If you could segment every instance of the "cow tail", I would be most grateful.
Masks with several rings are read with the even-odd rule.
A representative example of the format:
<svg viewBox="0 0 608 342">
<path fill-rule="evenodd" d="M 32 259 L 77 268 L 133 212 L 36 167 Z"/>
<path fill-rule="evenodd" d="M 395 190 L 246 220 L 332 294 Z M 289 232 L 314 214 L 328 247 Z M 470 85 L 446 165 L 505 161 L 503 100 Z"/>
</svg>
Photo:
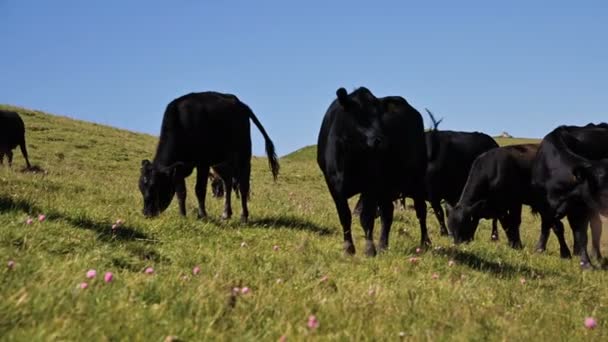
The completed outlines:
<svg viewBox="0 0 608 342">
<path fill-rule="evenodd" d="M 23 138 L 19 145 L 20 145 L 21 152 L 26 162 L 27 168 L 30 169 L 31 169 L 31 165 L 29 161 L 28 154 L 25 141 L 25 137 L 23 137 Z"/>
<path fill-rule="evenodd" d="M 251 109 L 249 109 L 249 114 L 250 118 L 257 127 L 263 136 L 265 140 L 265 148 L 269 163 L 270 168 L 275 182 L 278 176 L 280 167 L 273 142 L 268 135 L 260 122 L 255 115 Z"/>
<path fill-rule="evenodd" d="M 431 137 L 429 146 L 427 146 L 427 156 L 429 161 L 434 160 L 439 151 L 440 146 L 439 145 L 438 138 L 436 133 L 439 125 L 443 119 L 437 121 L 432 113 L 429 109 L 425 108 L 425 110 L 428 114 L 432 122 L 433 126 L 430 130 L 430 135 Z"/>
</svg>

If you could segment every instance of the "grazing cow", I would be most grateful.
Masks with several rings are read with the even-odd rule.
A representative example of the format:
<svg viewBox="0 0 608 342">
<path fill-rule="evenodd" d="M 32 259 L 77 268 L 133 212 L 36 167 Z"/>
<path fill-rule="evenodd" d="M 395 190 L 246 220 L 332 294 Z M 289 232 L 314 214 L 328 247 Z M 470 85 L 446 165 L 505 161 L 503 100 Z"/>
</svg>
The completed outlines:
<svg viewBox="0 0 608 342">
<path fill-rule="evenodd" d="M 432 113 L 426 109 L 434 125 L 433 129 L 425 133 L 428 161 L 426 177 L 427 193 L 427 199 L 431 204 L 440 225 L 440 235 L 448 235 L 444 218 L 444 213 L 440 201 L 445 200 L 449 206 L 455 206 L 459 199 L 468 177 L 472 165 L 476 157 L 487 151 L 499 147 L 493 138 L 488 135 L 477 132 L 462 132 L 436 129 L 441 120 L 436 121 Z M 493 219 L 492 239 L 497 241 L 498 237 L 496 218 Z"/>
<path fill-rule="evenodd" d="M 499 147 L 495 140 L 487 134 L 476 132 L 462 132 L 443 130 L 436 130 L 441 120 L 437 121 L 430 111 L 426 109 L 433 123 L 433 128 L 425 133 L 428 162 L 426 176 L 426 198 L 431 204 L 440 226 L 440 235 L 448 235 L 445 222 L 443 209 L 440 201 L 445 200 L 449 206 L 453 206 L 457 203 L 467 179 L 471 165 L 477 156 L 491 149 Z M 492 240 L 498 240 L 497 221 L 493 218 Z M 352 213 L 360 214 L 362 206 L 360 197 Z M 376 217 L 381 215 L 377 210 Z"/>
<path fill-rule="evenodd" d="M 608 125 L 604 124 L 596 125 L 590 124 L 586 126 L 559 126 L 543 138 L 532 172 L 532 184 L 540 205 L 539 212 L 543 217 L 557 221 L 566 216 L 574 233 L 574 248 L 575 254 L 580 254 L 581 267 L 587 268 L 592 266 L 587 252 L 587 227 L 591 220 L 593 247 L 597 256 L 601 257 L 599 249 L 599 240 L 601 232 L 601 222 L 597 214 L 607 215 L 608 209 Z M 542 252 L 545 248 L 550 231 L 550 226 L 543 225 L 540 238 L 536 249 Z M 561 224 L 553 227 L 561 246 L 563 238 L 563 228 Z"/>
<path fill-rule="evenodd" d="M 144 200 L 143 214 L 147 217 L 157 216 L 169 206 L 174 194 L 177 195 L 181 215 L 186 215 L 185 201 L 186 197 L 185 178 L 191 174 L 195 166 L 197 169 L 196 194 L 199 204 L 198 215 L 201 219 L 206 217 L 205 201 L 206 189 L 210 167 L 222 169 L 226 194 L 222 219 L 228 219 L 232 216 L 231 200 L 232 180 L 236 179 L 239 185 L 242 207 L 241 222 L 247 222 L 248 216 L 247 200 L 250 184 L 251 155 L 250 118 L 259 129 L 265 140 L 265 146 L 272 175 L 276 180 L 279 170 L 279 165 L 273 144 L 263 127 L 249 107 L 232 94 L 224 94 L 216 92 L 189 93 L 168 103 L 163 119 L 158 147 L 153 161 L 143 160 L 139 184 Z"/>
<path fill-rule="evenodd" d="M 413 197 L 421 231 L 421 245 L 430 245 L 426 224 L 426 205 L 424 201 L 424 176 L 426 169 L 426 149 L 424 139 L 424 130 L 421 115 L 400 96 L 377 98 L 366 87 L 361 87 L 348 94 L 344 88 L 339 88 L 336 93 L 338 97 L 330 105 L 325 115 L 319 132 L 317 150 L 317 162 L 323 174 L 336 207 L 343 230 L 344 240 L 344 249 L 347 254 L 354 254 L 355 250 L 351 230 L 352 217 L 348 205 L 347 199 L 361 192 L 362 206 L 360 221 L 365 233 L 366 243 L 365 254 L 372 257 L 377 253 L 373 240 L 374 213 L 379 206 L 382 226 L 379 248 L 383 250 L 388 247 L 389 233 L 393 218 L 393 200 L 401 196 Z"/>
<path fill-rule="evenodd" d="M 535 205 L 530 179 L 533 161 L 539 146 L 538 144 L 524 144 L 501 147 L 492 149 L 480 155 L 473 163 L 459 201 L 451 210 L 448 220 L 448 224 L 456 243 L 473 240 L 480 218 L 498 218 L 505 231 L 511 247 L 516 248 L 522 248 L 519 232 L 519 228 L 521 221 L 522 204 L 531 205 L 534 211 Z"/>
<path fill-rule="evenodd" d="M 12 166 L 13 154 L 12 150 L 18 146 L 19 146 L 26 163 L 27 169 L 31 168 L 26 147 L 25 136 L 25 125 L 19 114 L 13 111 L 3 110 L 0 109 L 0 164 L 3 164 L 5 154 L 7 157 L 9 166 Z"/>
</svg>

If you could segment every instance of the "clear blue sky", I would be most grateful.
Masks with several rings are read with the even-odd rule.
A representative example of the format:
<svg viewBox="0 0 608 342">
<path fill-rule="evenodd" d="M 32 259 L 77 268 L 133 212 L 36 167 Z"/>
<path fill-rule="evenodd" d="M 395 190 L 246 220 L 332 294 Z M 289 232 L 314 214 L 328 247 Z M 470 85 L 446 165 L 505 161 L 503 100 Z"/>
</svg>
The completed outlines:
<svg viewBox="0 0 608 342">
<path fill-rule="evenodd" d="M 340 85 L 350 89 L 364 84 L 378 96 L 402 95 L 420 111 L 427 107 L 444 119 L 442 129 L 479 130 L 495 135 L 505 130 L 516 136 L 541 137 L 560 123 L 579 124 L 608 120 L 608 1 L 344 1 L 340 0 L 274 1 L 255 0 L 239 1 L 203 0 L 127 1 L 0 0 L 0 102 L 33 108 L 141 132 L 157 135 L 166 103 L 190 91 L 216 90 L 235 94 L 252 107 L 275 142 L 280 156 L 316 141 L 321 119 Z M 261 134 L 253 132 L 255 154 L 263 154 Z"/>
</svg>

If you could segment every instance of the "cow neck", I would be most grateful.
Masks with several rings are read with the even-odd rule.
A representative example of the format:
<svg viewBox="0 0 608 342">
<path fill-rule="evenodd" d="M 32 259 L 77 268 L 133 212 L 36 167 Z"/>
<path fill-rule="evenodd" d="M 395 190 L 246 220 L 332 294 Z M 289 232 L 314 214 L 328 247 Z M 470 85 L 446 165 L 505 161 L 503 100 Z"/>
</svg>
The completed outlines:
<svg viewBox="0 0 608 342">
<path fill-rule="evenodd" d="M 174 139 L 169 138 L 161 136 L 153 162 L 155 165 L 164 166 L 168 166 L 173 164 L 179 160 L 177 153 L 179 149 Z"/>
</svg>

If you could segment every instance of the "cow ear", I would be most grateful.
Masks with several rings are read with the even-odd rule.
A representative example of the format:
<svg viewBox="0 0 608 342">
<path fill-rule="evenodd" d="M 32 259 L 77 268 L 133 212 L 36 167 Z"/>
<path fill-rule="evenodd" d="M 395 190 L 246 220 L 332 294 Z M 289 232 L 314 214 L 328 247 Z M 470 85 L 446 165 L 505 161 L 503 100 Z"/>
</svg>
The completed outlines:
<svg viewBox="0 0 608 342">
<path fill-rule="evenodd" d="M 347 92 L 345 88 L 341 87 L 336 92 L 337 97 L 340 104 L 345 108 L 349 106 L 350 102 Z"/>
<path fill-rule="evenodd" d="M 177 162 L 169 166 L 163 168 L 162 171 L 163 172 L 169 175 L 172 179 L 179 178 L 185 178 L 186 176 L 186 165 L 182 162 Z"/>
<path fill-rule="evenodd" d="M 143 161 L 142 159 L 141 166 L 142 170 L 148 168 L 151 164 L 151 162 L 149 160 L 145 159 Z"/>
</svg>

